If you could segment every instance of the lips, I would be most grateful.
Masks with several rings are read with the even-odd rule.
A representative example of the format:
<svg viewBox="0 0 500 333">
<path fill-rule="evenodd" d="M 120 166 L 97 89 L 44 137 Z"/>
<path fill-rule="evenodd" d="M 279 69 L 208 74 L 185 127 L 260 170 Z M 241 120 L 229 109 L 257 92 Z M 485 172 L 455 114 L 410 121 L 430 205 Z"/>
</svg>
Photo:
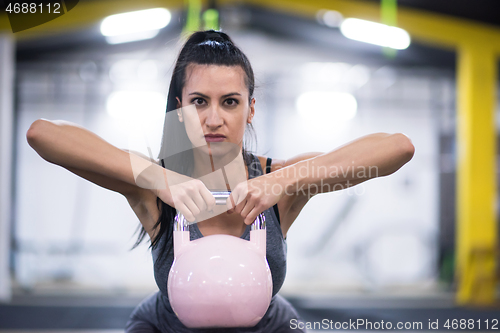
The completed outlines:
<svg viewBox="0 0 500 333">
<path fill-rule="evenodd" d="M 226 137 L 226 136 L 219 134 L 208 134 L 206 135 L 205 136 L 205 140 L 208 142 L 219 142 L 223 141 Z"/>
</svg>

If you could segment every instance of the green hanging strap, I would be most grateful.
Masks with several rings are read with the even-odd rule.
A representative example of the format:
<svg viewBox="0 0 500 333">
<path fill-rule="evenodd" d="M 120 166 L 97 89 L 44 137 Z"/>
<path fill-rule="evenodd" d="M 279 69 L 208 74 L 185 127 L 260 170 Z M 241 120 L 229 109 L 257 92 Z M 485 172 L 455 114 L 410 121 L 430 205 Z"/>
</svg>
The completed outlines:
<svg viewBox="0 0 500 333">
<path fill-rule="evenodd" d="M 389 26 L 397 27 L 397 0 L 381 0 L 381 23 L 385 24 Z M 387 47 L 383 47 L 383 52 L 386 57 L 393 59 L 397 54 L 397 50 Z"/>
<path fill-rule="evenodd" d="M 202 0 L 185 0 L 187 7 L 187 12 L 186 23 L 182 30 L 182 34 L 185 35 L 191 33 L 200 29 L 200 16 L 202 8 Z"/>
<path fill-rule="evenodd" d="M 204 11 L 203 16 L 204 26 L 205 30 L 212 29 L 216 30 L 220 30 L 219 21 L 219 14 L 218 10 L 214 8 L 211 8 Z"/>
</svg>

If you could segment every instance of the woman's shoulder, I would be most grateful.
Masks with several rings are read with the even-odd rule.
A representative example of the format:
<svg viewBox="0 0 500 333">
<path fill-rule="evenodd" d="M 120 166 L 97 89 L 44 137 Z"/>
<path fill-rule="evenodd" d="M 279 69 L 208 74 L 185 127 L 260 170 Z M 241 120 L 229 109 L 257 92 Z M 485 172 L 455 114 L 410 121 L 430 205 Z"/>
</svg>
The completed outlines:
<svg viewBox="0 0 500 333">
<path fill-rule="evenodd" d="M 260 164 L 261 162 L 262 170 L 265 172 L 268 158 L 271 158 L 271 172 L 275 171 L 285 166 L 286 160 L 274 158 L 266 156 L 256 155 L 258 157 Z"/>
<path fill-rule="evenodd" d="M 288 159 L 272 158 L 271 167 L 271 172 L 275 171 L 288 166 L 317 156 L 323 154 L 323 152 L 308 152 L 306 153 L 299 154 Z M 262 166 L 262 170 L 265 170 L 266 165 L 268 157 L 266 156 L 257 155 L 258 158 Z"/>
</svg>

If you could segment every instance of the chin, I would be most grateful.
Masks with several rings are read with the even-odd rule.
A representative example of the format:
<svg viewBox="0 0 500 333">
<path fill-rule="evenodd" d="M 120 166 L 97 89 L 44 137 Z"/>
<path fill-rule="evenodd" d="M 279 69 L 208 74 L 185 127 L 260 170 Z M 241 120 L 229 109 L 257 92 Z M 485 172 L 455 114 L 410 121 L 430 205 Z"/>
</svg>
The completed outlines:
<svg viewBox="0 0 500 333">
<path fill-rule="evenodd" d="M 215 158 L 226 163 L 233 160 L 241 153 L 241 149 L 238 144 L 233 143 L 229 142 L 209 142 L 205 145 L 200 147 L 196 147 L 195 149 L 207 155 L 211 155 L 215 160 Z"/>
</svg>

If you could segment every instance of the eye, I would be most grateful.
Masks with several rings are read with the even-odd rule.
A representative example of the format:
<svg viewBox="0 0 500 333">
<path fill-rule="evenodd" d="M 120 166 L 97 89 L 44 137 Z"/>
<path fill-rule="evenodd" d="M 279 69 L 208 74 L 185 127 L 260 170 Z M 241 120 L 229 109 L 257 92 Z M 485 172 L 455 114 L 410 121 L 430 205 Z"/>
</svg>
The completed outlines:
<svg viewBox="0 0 500 333">
<path fill-rule="evenodd" d="M 239 103 L 238 100 L 231 98 L 230 98 L 226 100 L 226 103 L 230 106 L 235 106 Z"/>
<path fill-rule="evenodd" d="M 204 99 L 199 97 L 195 98 L 194 97 L 191 101 L 191 103 L 195 104 L 196 105 L 202 105 L 204 101 Z"/>
</svg>

